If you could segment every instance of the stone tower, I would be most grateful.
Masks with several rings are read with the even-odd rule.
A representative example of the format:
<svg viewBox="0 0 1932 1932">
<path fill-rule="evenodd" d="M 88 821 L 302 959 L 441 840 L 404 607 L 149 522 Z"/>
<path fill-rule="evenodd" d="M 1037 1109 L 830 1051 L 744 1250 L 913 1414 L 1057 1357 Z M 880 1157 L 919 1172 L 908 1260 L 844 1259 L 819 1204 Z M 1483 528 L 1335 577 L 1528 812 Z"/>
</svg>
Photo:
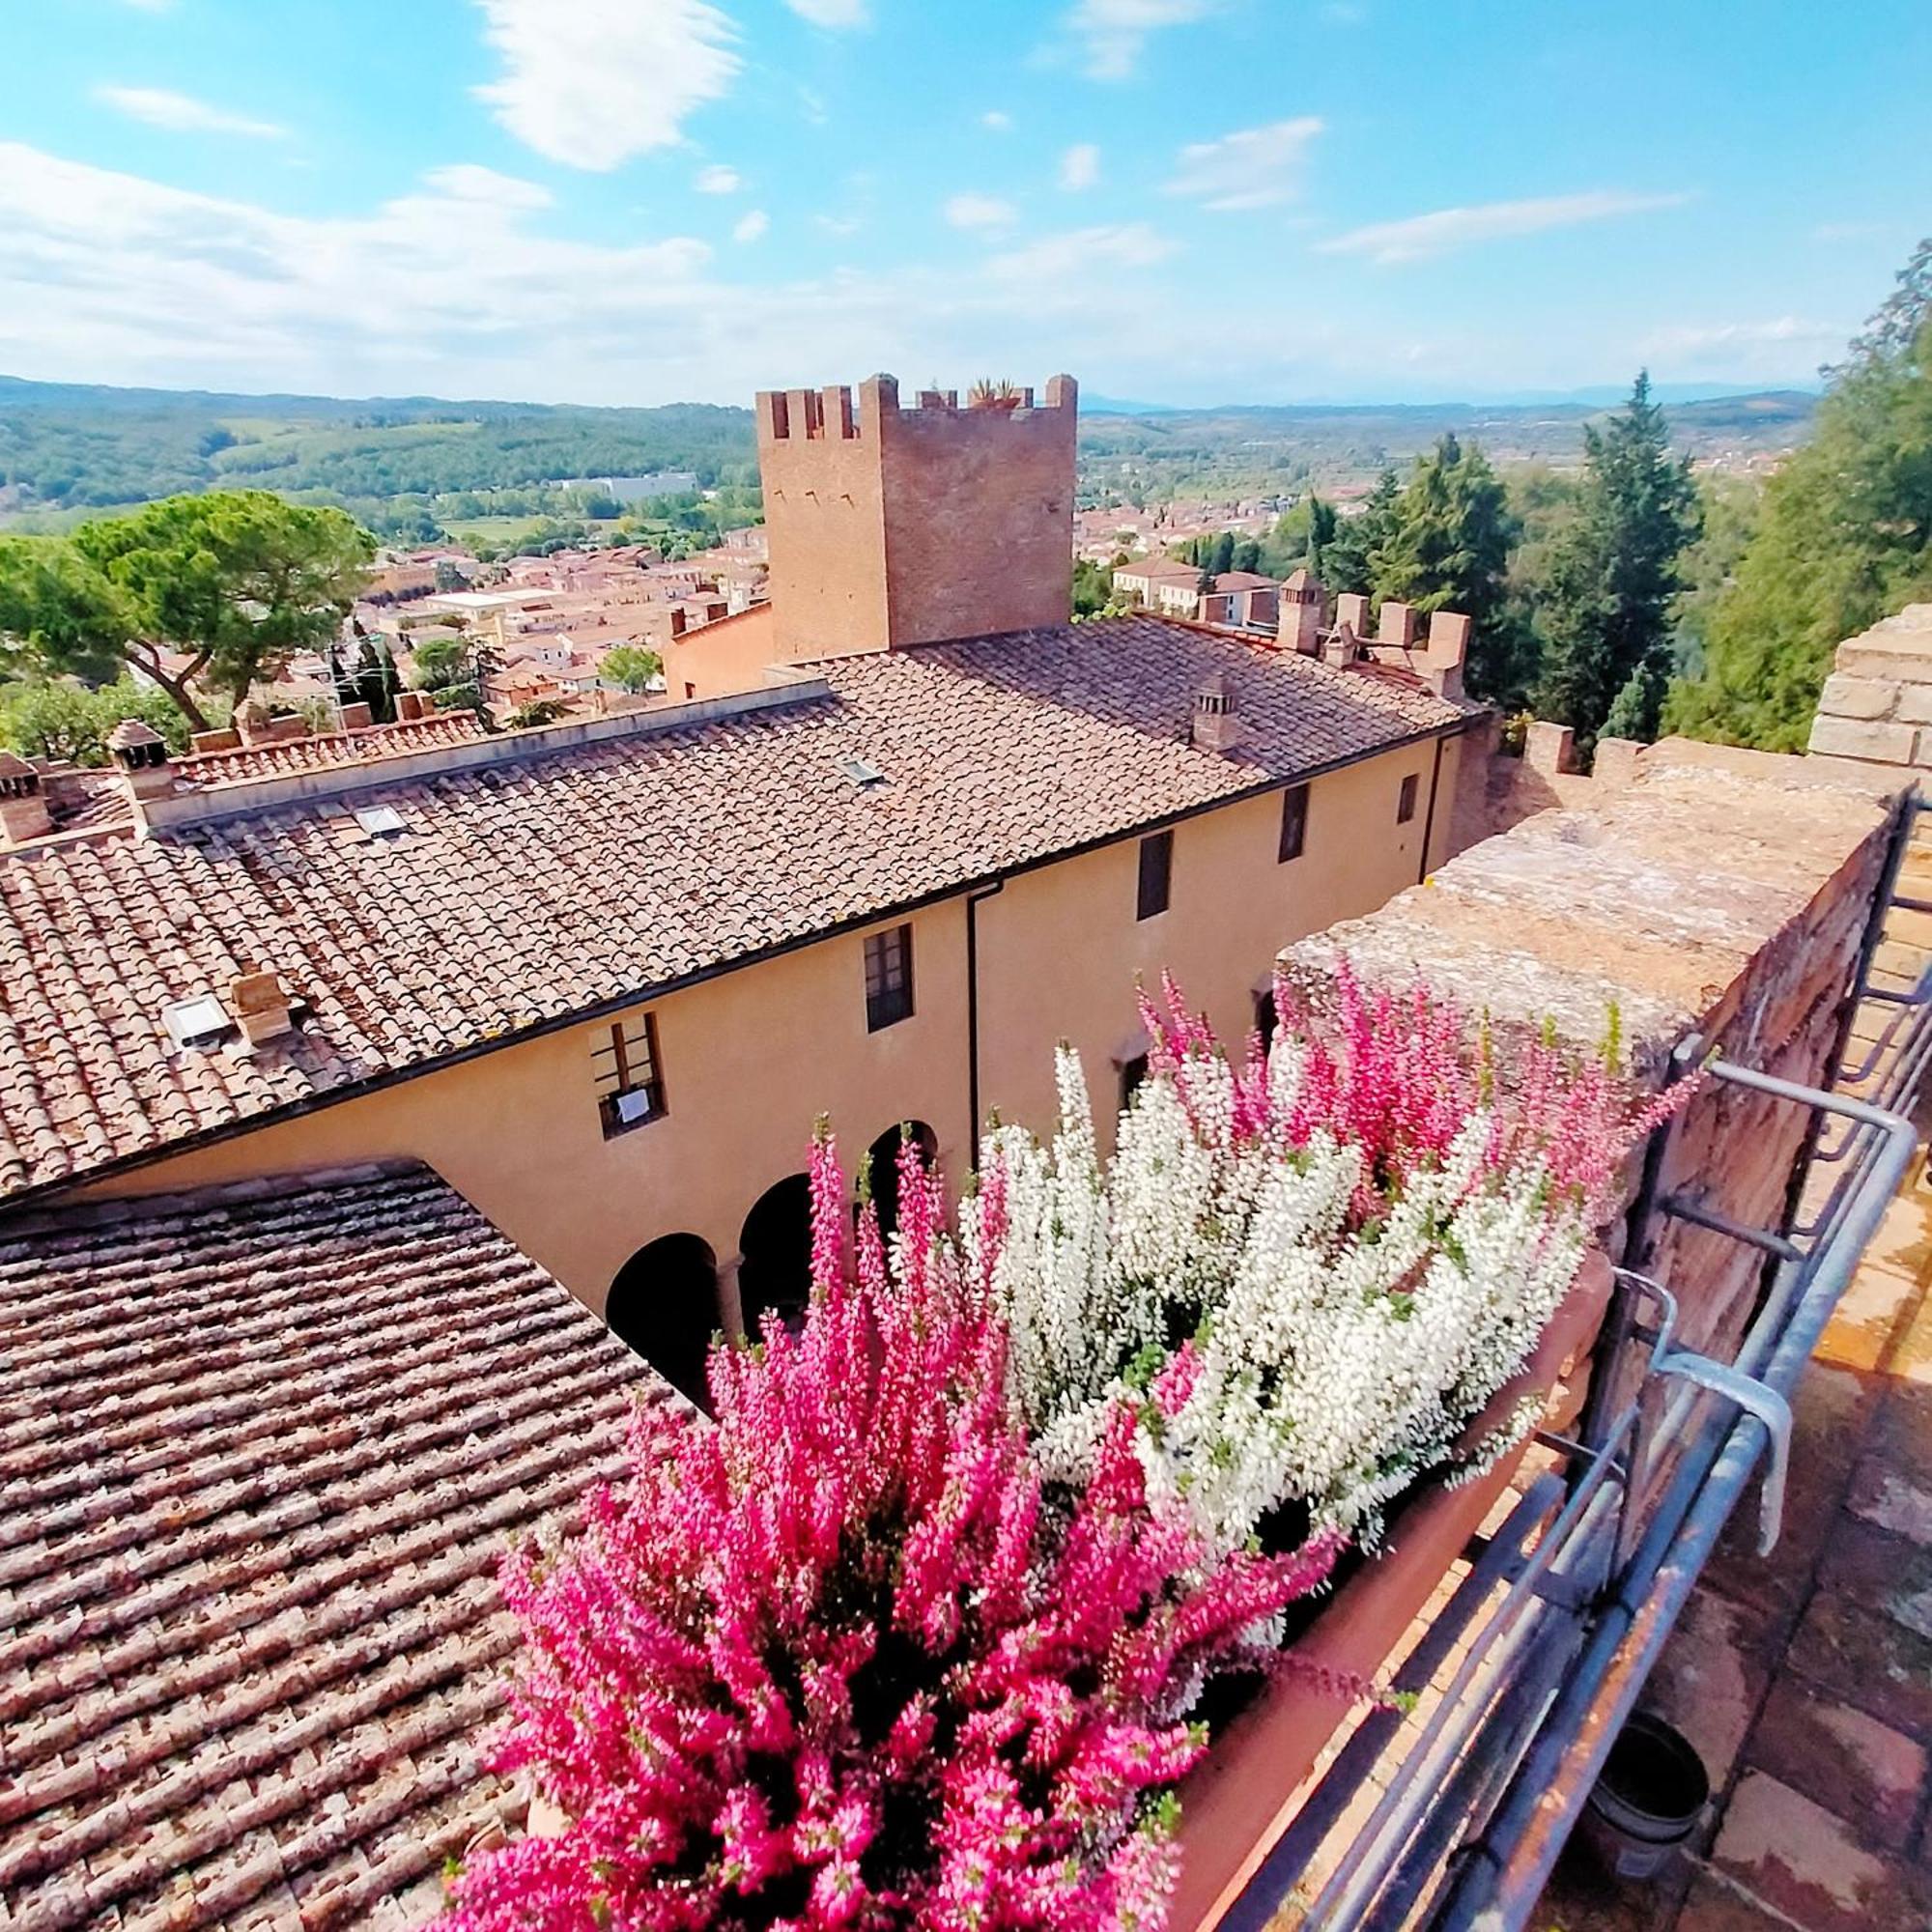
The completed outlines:
<svg viewBox="0 0 1932 1932">
<path fill-rule="evenodd" d="M 859 385 L 857 411 L 849 388 L 760 392 L 757 424 L 768 541 L 776 656 L 787 660 L 992 634 L 1067 622 L 1069 615 L 1078 385 L 1064 374 L 1047 383 L 1043 408 L 1027 388 L 1014 400 L 960 409 L 955 392 L 923 391 L 917 409 L 901 409 L 895 379 L 878 375 Z"/>
</svg>

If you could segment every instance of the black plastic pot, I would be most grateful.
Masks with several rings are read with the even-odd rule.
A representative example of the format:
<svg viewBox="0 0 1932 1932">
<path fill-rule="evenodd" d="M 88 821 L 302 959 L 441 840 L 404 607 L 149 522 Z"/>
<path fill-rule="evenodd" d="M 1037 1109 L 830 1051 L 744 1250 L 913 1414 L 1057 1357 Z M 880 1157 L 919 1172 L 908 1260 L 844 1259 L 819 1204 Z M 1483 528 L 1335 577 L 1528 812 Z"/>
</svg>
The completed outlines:
<svg viewBox="0 0 1932 1932">
<path fill-rule="evenodd" d="M 1683 1735 L 1655 1716 L 1639 1713 L 1628 1719 L 1586 1804 L 1582 1824 L 1584 1837 L 1610 1872 L 1620 1879 L 1642 1881 L 1654 1878 L 1696 1827 L 1710 1795 L 1708 1776 L 1700 1758 Z"/>
</svg>

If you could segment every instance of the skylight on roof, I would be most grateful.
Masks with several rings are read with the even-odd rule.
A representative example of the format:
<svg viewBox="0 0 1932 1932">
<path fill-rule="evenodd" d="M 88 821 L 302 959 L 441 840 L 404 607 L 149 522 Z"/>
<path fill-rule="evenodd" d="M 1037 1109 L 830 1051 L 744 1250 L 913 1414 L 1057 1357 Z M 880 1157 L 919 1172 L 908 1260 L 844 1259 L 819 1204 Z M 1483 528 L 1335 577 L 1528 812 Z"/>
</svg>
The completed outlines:
<svg viewBox="0 0 1932 1932">
<path fill-rule="evenodd" d="M 884 782 L 886 774 L 864 758 L 853 756 L 841 760 L 841 768 L 844 774 L 853 783 L 862 787 L 870 787 Z"/>
<path fill-rule="evenodd" d="M 354 810 L 354 817 L 364 833 L 372 837 L 385 837 L 399 835 L 408 829 L 406 821 L 394 808 L 385 804 Z"/>
<path fill-rule="evenodd" d="M 217 1042 L 230 1031 L 234 1023 L 219 999 L 211 993 L 169 1004 L 162 1011 L 163 1024 L 176 1049 L 205 1048 Z"/>
</svg>

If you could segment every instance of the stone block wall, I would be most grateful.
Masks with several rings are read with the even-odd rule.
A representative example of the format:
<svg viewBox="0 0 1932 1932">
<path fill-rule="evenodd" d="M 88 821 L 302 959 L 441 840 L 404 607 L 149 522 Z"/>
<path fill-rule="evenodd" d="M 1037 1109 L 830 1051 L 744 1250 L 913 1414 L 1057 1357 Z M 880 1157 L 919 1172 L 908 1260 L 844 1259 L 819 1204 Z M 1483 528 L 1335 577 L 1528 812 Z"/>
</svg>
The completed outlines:
<svg viewBox="0 0 1932 1932">
<path fill-rule="evenodd" d="M 1881 876 L 1900 784 L 1889 775 L 1824 762 L 1668 741 L 1633 755 L 1625 782 L 1595 781 L 1583 803 L 1548 810 L 1467 850 L 1378 912 L 1301 941 L 1281 955 L 1288 974 L 1319 1000 L 1345 956 L 1369 986 L 1428 985 L 1488 1014 L 1498 1032 L 1540 1030 L 1547 1019 L 1578 1054 L 1599 1051 L 1613 1009 L 1636 1083 L 1660 1085 L 1679 1045 L 1694 1039 L 1752 1067 L 1812 1085 L 1829 1085 L 1863 935 Z M 1677 1189 L 1746 1226 L 1777 1227 L 1809 1124 L 1807 1111 L 1709 1081 L 1674 1123 L 1660 1173 L 1660 1193 Z M 1681 1301 L 1685 1346 L 1728 1354 L 1748 1320 L 1763 1269 L 1757 1251 L 1677 1219 L 1649 1216 L 1643 1252 L 1624 1255 L 1627 1229 L 1620 1214 L 1604 1230 L 1606 1250 L 1667 1285 Z M 1638 1187 L 1639 1164 L 1627 1175 L 1626 1206 Z"/>
<path fill-rule="evenodd" d="M 1823 688 L 1807 747 L 1814 755 L 1852 759 L 1916 771 L 1932 771 L 1932 604 L 1915 604 L 1837 646 L 1833 670 Z"/>
</svg>

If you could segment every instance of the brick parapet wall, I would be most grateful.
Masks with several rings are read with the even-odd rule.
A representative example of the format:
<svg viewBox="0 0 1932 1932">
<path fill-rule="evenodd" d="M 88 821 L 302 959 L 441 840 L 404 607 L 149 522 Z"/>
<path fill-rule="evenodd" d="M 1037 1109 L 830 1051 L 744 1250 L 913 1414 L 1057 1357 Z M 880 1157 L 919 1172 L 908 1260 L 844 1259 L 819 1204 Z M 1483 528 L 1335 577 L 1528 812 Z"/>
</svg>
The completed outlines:
<svg viewBox="0 0 1932 1932">
<path fill-rule="evenodd" d="M 1813 754 L 1857 760 L 1915 771 L 1932 771 L 1932 604 L 1915 604 L 1837 646 L 1833 672 L 1823 687 L 1807 748 Z"/>
<path fill-rule="evenodd" d="M 1879 883 L 1899 785 L 1892 776 L 1828 763 L 1668 741 L 1633 757 L 1627 781 L 1595 786 L 1583 805 L 1547 810 L 1468 850 L 1375 914 L 1300 941 L 1281 956 L 1288 975 L 1320 1000 L 1344 957 L 1370 987 L 1428 985 L 1488 1014 L 1498 1032 L 1554 1030 L 1579 1054 L 1599 1050 L 1614 1009 L 1636 1084 L 1660 1085 L 1679 1045 L 1694 1037 L 1741 1063 L 1810 1085 L 1828 1084 L 1861 940 Z M 1776 1227 L 1808 1122 L 1804 1110 L 1709 1082 L 1674 1124 L 1660 1176 L 1660 1191 L 1682 1188 L 1741 1224 Z M 1631 1260 L 1679 1294 L 1688 1346 L 1725 1352 L 1747 1319 L 1762 1266 L 1756 1251 L 1677 1220 L 1651 1218 L 1654 1246 Z M 1605 1229 L 1605 1246 L 1622 1260 L 1622 1209 Z M 1624 1206 L 1635 1192 L 1639 1162 L 1632 1159 Z"/>
</svg>

